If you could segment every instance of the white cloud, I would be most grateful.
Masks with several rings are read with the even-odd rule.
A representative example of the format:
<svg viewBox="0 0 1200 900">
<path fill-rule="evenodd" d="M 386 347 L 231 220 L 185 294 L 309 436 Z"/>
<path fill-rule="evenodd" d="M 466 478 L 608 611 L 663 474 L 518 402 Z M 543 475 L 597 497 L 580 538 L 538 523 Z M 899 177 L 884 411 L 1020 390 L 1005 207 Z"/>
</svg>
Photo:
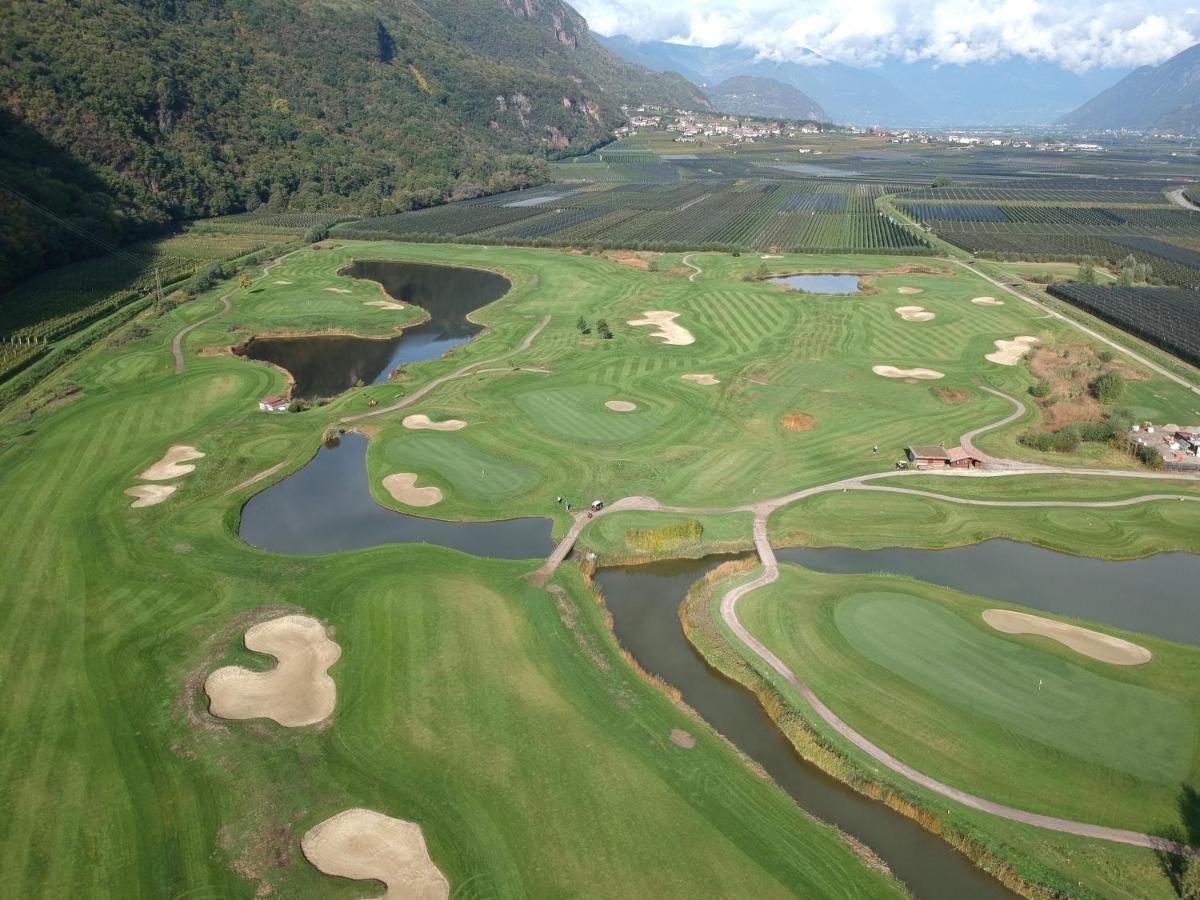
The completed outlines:
<svg viewBox="0 0 1200 900">
<path fill-rule="evenodd" d="M 744 44 L 771 58 L 800 60 L 809 49 L 827 58 L 856 65 L 875 65 L 890 57 L 950 64 L 1000 60 L 1014 56 L 1050 61 L 1075 70 L 1157 64 L 1197 42 L 1192 29 L 1197 13 L 1193 0 L 1103 0 L 933 0 L 797 0 L 576 0 L 575 5 L 596 30 L 605 34 L 627 34 L 642 40 L 666 40 L 697 45 Z"/>
</svg>

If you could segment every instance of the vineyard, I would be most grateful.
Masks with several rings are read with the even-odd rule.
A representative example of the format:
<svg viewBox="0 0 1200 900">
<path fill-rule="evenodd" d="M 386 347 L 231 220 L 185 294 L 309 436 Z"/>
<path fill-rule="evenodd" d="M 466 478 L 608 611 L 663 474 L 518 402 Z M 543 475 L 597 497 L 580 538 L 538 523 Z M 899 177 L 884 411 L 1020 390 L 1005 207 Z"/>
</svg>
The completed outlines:
<svg viewBox="0 0 1200 900">
<path fill-rule="evenodd" d="M 1050 293 L 1153 344 L 1162 348 L 1195 365 L 1200 365 L 1200 291 L 1171 288 L 1129 288 L 1075 284 L 1050 285 Z"/>
<path fill-rule="evenodd" d="M 563 245 L 587 244 L 618 248 L 650 248 L 670 246 L 718 247 L 784 251 L 928 251 L 925 241 L 875 208 L 875 199 L 884 189 L 877 185 L 754 178 L 736 180 L 707 177 L 669 182 L 640 181 L 580 190 L 560 185 L 353 223 L 337 230 L 338 236 L 376 239 L 383 237 L 412 240 L 461 240 L 484 243 Z"/>
</svg>

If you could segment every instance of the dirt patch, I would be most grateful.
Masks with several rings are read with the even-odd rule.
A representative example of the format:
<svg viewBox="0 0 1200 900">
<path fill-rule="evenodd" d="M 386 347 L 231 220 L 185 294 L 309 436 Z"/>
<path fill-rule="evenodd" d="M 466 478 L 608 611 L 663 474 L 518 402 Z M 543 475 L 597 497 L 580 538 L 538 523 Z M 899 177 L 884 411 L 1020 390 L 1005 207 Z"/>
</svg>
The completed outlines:
<svg viewBox="0 0 1200 900">
<path fill-rule="evenodd" d="M 935 392 L 936 396 L 942 401 L 952 405 L 960 404 L 968 400 L 970 396 L 968 392 L 960 389 L 942 388 L 938 388 Z"/>
<path fill-rule="evenodd" d="M 932 320 L 936 317 L 934 313 L 924 310 L 924 308 L 919 306 L 904 306 L 895 308 L 895 312 L 905 321 L 927 321 Z"/>
<path fill-rule="evenodd" d="M 817 420 L 809 414 L 801 412 L 793 412 L 784 415 L 781 419 L 781 424 L 784 429 L 795 432 L 802 432 L 809 431 L 815 428 L 817 424 Z"/>
<path fill-rule="evenodd" d="M 332 715 L 336 701 L 336 686 L 327 671 L 341 656 L 341 647 L 329 638 L 321 622 L 308 616 L 292 614 L 259 623 L 246 631 L 243 642 L 247 650 L 276 657 L 277 665 L 268 671 L 254 671 L 238 666 L 228 666 L 215 670 L 207 678 L 203 687 L 209 698 L 210 712 L 217 717 L 237 720 L 269 718 L 286 727 L 296 727 L 317 724 Z"/>
<path fill-rule="evenodd" d="M 995 340 L 996 351 L 985 355 L 986 360 L 1002 365 L 1013 366 L 1030 353 L 1039 342 L 1037 338 L 1032 336 L 1018 336 L 1011 340 Z"/>
<path fill-rule="evenodd" d="M 971 301 L 974 304 L 982 306 L 1000 306 L 1004 305 L 1004 301 L 998 299 L 990 296 L 974 297 Z"/>
<path fill-rule="evenodd" d="M 712 386 L 720 383 L 719 379 L 715 378 L 712 374 L 685 374 L 681 376 L 683 380 L 706 386 Z"/>
<path fill-rule="evenodd" d="M 176 554 L 190 554 L 193 550 L 192 545 L 187 543 L 179 543 L 174 545 L 173 550 Z"/>
<path fill-rule="evenodd" d="M 174 479 L 184 476 L 194 471 L 195 465 L 184 464 L 192 460 L 203 458 L 205 453 L 198 451 L 194 446 L 176 444 L 170 447 L 162 459 L 142 472 L 139 477 L 144 480 L 159 481 Z"/>
<path fill-rule="evenodd" d="M 924 289 L 908 286 L 902 286 L 897 289 L 897 293 L 904 295 L 916 295 L 924 293 Z"/>
<path fill-rule="evenodd" d="M 350 289 L 335 287 L 326 287 L 324 291 L 340 294 L 349 294 L 353 292 Z"/>
<path fill-rule="evenodd" d="M 631 267 L 644 270 L 651 269 L 651 261 L 660 254 L 654 253 L 614 252 L 602 254 L 609 260 Z"/>
<path fill-rule="evenodd" d="M 1045 396 L 1035 400 L 1042 410 L 1045 423 L 1052 431 L 1073 423 L 1099 421 L 1102 417 L 1102 406 L 1089 391 L 1089 384 L 1101 373 L 1108 370 L 1118 370 L 1127 381 L 1141 381 L 1146 379 L 1144 372 L 1113 362 L 1105 363 L 1090 345 L 1077 343 L 1038 348 L 1029 359 L 1029 368 L 1033 376 L 1048 386 Z"/>
<path fill-rule="evenodd" d="M 336 242 L 331 240 L 326 239 L 311 244 L 311 248 L 315 250 L 330 250 L 335 248 L 338 246 Z"/>
<path fill-rule="evenodd" d="M 402 310 L 406 307 L 402 304 L 387 300 L 375 300 L 373 301 L 364 301 L 364 305 L 375 307 L 388 310 Z"/>
<path fill-rule="evenodd" d="M 681 313 L 665 310 L 643 312 L 642 318 L 628 321 L 627 324 L 637 327 L 644 326 L 655 326 L 657 330 L 651 336 L 661 338 L 663 343 L 667 345 L 682 346 L 689 345 L 695 342 L 695 338 L 690 331 L 677 324 L 674 320 L 679 317 Z"/>
<path fill-rule="evenodd" d="M 164 501 L 178 489 L 176 485 L 139 485 L 125 490 L 125 495 L 135 498 L 131 504 L 131 508 L 142 508 L 156 505 Z"/>
<path fill-rule="evenodd" d="M 402 421 L 403 427 L 412 430 L 456 431 L 466 427 L 466 422 L 455 419 L 450 419 L 439 422 L 434 422 L 426 414 L 413 414 L 405 417 Z"/>
<path fill-rule="evenodd" d="M 926 368 L 913 368 L 903 369 L 888 365 L 876 365 L 871 369 L 875 374 L 889 378 L 922 379 L 939 379 L 944 377 L 944 373 Z"/>
<path fill-rule="evenodd" d="M 605 407 L 611 411 L 618 412 L 630 412 L 637 409 L 637 404 L 628 401 L 616 400 L 610 400 L 605 402 Z"/>
<path fill-rule="evenodd" d="M 1026 634 L 1050 638 L 1074 651 L 1090 658 L 1115 665 L 1129 666 L 1145 664 L 1151 660 L 1152 654 L 1148 649 L 1116 637 L 1074 625 L 1038 616 L 1009 610 L 990 609 L 983 612 L 983 619 L 991 627 L 1005 634 Z"/>
<path fill-rule="evenodd" d="M 417 475 L 412 473 L 396 473 L 385 477 L 382 481 L 383 486 L 394 500 L 405 505 L 417 507 L 427 507 L 435 505 L 443 499 L 442 491 L 435 486 L 420 487 L 416 486 Z"/>
<path fill-rule="evenodd" d="M 431 860 L 420 826 L 415 823 L 393 818 L 368 809 L 357 808 L 344 811 L 322 822 L 308 831 L 301 840 L 301 850 L 311 864 L 326 875 L 359 880 L 371 879 L 383 882 L 387 889 L 381 900 L 443 900 L 450 895 L 449 882 Z"/>
<path fill-rule="evenodd" d="M 684 730 L 675 728 L 671 730 L 670 737 L 671 742 L 677 746 L 686 749 L 690 749 L 694 748 L 696 741 L 693 735 Z"/>
</svg>

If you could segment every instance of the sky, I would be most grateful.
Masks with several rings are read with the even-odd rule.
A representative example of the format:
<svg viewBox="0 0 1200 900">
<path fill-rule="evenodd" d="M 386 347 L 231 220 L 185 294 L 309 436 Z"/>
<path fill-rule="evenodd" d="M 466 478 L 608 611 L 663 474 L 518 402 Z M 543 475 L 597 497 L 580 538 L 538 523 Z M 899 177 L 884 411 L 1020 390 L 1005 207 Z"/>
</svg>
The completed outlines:
<svg viewBox="0 0 1200 900">
<path fill-rule="evenodd" d="M 639 40 L 661 40 L 705 46 L 739 44 L 755 48 L 762 57 L 803 62 L 804 50 L 814 50 L 824 58 L 858 66 L 876 66 L 890 58 L 907 61 L 928 60 L 943 64 L 997 61 L 1017 55 L 1051 62 L 1078 72 L 1099 68 L 1125 68 L 1159 63 L 1200 41 L 1200 3 L 1196 0 L 1056 0 L 834 0 L 572 0 L 594 31 L 607 35 L 626 34 Z"/>
</svg>

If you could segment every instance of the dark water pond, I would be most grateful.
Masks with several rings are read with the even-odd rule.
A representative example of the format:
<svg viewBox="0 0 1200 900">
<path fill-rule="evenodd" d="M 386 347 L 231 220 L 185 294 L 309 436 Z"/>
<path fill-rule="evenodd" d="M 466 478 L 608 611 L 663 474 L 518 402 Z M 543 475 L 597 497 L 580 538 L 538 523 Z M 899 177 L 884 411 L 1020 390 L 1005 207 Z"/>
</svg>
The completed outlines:
<svg viewBox="0 0 1200 900">
<path fill-rule="evenodd" d="M 602 569 L 595 578 L 612 614 L 616 637 L 643 668 L 678 688 L 684 700 L 708 722 L 764 768 L 775 781 L 805 809 L 864 842 L 882 858 L 917 897 L 926 900 L 996 900 L 1015 896 L 938 838 L 882 804 L 869 800 L 802 760 L 750 692 L 711 670 L 685 637 L 678 615 L 679 604 L 693 583 L 727 558 L 709 558 L 702 560 L 677 561 L 636 567 Z"/>
<path fill-rule="evenodd" d="M 1200 555 L 1172 552 L 1134 561 L 1112 562 L 1073 556 L 1006 540 L 996 540 L 949 550 L 888 549 L 867 551 L 838 548 L 786 548 L 775 551 L 780 562 L 794 562 L 813 570 L 831 573 L 887 573 L 900 574 L 1000 601 L 1026 606 L 1061 615 L 1073 616 L 1200 646 L 1200 597 L 1194 588 L 1200 584 Z"/>
<path fill-rule="evenodd" d="M 334 396 L 358 384 L 385 383 L 392 371 L 403 364 L 437 358 L 478 334 L 483 327 L 467 320 L 468 314 L 502 297 L 510 287 L 508 280 L 496 273 L 468 268 L 390 261 L 360 260 L 343 269 L 339 274 L 378 282 L 392 299 L 424 308 L 431 315 L 427 321 L 407 328 L 401 337 L 378 339 L 339 335 L 324 335 L 252 339 L 239 352 L 245 357 L 274 363 L 290 372 L 295 382 L 292 394 L 295 398 L 308 399 Z"/>
<path fill-rule="evenodd" d="M 826 294 L 854 294 L 861 293 L 859 285 L 860 275 L 828 274 L 807 274 L 776 277 L 767 279 L 772 282 L 784 284 L 793 289 L 811 293 Z"/>
<path fill-rule="evenodd" d="M 427 543 L 453 548 L 476 556 L 503 559 L 531 559 L 547 557 L 553 548 L 551 520 L 530 518 L 480 523 L 448 522 L 400 513 L 379 506 L 370 494 L 366 465 L 367 438 L 354 433 L 343 435 L 336 445 L 323 445 L 308 466 L 251 498 L 242 509 L 239 535 L 252 546 L 284 554 L 327 554 L 393 543 Z"/>
</svg>

